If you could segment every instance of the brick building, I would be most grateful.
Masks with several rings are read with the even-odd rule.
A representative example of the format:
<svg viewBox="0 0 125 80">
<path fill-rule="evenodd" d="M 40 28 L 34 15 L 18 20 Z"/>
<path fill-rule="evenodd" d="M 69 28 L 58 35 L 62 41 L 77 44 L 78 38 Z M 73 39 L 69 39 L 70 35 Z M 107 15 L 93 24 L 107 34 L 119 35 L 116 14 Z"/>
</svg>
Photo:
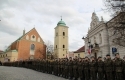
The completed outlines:
<svg viewBox="0 0 125 80">
<path fill-rule="evenodd" d="M 23 33 L 24 34 L 20 37 L 9 46 L 3 54 L 1 54 L 0 59 L 2 61 L 4 61 L 8 59 L 10 61 L 23 60 L 30 59 L 34 59 L 45 58 L 46 56 L 46 44 L 45 46 L 44 42 L 38 33 L 35 28 L 32 29 L 28 32 L 26 34 L 24 29 Z"/>
</svg>

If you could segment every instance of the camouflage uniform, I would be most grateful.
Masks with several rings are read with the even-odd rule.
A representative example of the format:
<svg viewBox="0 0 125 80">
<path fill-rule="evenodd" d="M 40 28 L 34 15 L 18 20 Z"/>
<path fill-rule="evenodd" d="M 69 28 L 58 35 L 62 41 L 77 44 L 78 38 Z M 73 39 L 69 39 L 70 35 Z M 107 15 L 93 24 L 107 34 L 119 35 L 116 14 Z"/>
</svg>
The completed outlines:
<svg viewBox="0 0 125 80">
<path fill-rule="evenodd" d="M 122 80 L 123 74 L 122 76 L 123 64 L 123 60 L 119 58 L 116 58 L 115 63 L 115 68 L 116 76 L 116 80 Z"/>
<path fill-rule="evenodd" d="M 108 80 L 112 80 L 112 76 L 113 66 L 113 61 L 110 59 L 106 59 L 104 62 L 104 69 L 106 73 L 106 79 Z"/>
<path fill-rule="evenodd" d="M 86 60 L 84 62 L 84 70 L 85 80 L 89 80 L 89 62 L 90 61 Z"/>
<path fill-rule="evenodd" d="M 125 59 L 123 62 L 123 77 L 124 75 L 123 79 L 124 78 L 123 80 L 125 80 Z"/>
<path fill-rule="evenodd" d="M 98 64 L 97 67 L 98 65 L 98 70 L 97 68 L 98 74 L 98 80 L 103 80 L 104 78 L 104 62 L 101 60 L 99 60 L 97 64 Z"/>
<path fill-rule="evenodd" d="M 69 75 L 70 79 L 73 79 L 73 62 L 74 61 L 70 60 L 68 62 L 69 71 Z"/>
<path fill-rule="evenodd" d="M 64 70 L 64 77 L 67 79 L 69 75 L 68 72 L 68 61 L 69 60 L 65 59 L 65 63 Z"/>
<path fill-rule="evenodd" d="M 74 59 L 73 64 L 73 72 L 75 80 L 79 79 L 78 78 L 78 66 L 77 59 Z"/>
<path fill-rule="evenodd" d="M 80 61 L 78 63 L 78 68 L 79 78 L 82 80 L 83 80 L 83 63 L 84 62 Z"/>
<path fill-rule="evenodd" d="M 97 76 L 97 64 L 95 60 L 93 60 L 89 63 L 90 73 L 91 80 L 96 80 Z"/>
</svg>

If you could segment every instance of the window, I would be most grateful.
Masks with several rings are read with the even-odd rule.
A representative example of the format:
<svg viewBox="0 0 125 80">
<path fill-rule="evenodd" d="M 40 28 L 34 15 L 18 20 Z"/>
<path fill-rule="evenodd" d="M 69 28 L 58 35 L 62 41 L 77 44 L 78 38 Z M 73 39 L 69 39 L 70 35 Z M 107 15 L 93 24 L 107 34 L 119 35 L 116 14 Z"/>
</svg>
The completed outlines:
<svg viewBox="0 0 125 80">
<path fill-rule="evenodd" d="M 80 54 L 78 54 L 78 58 L 80 58 Z"/>
<path fill-rule="evenodd" d="M 65 56 L 65 54 L 62 55 Z"/>
<path fill-rule="evenodd" d="M 58 36 L 58 33 L 56 33 L 56 36 Z"/>
<path fill-rule="evenodd" d="M 63 45 L 63 48 L 65 48 L 65 45 Z"/>
<path fill-rule="evenodd" d="M 34 35 L 32 35 L 31 38 L 32 41 L 36 41 L 36 36 Z"/>
<path fill-rule="evenodd" d="M 65 32 L 63 32 L 63 36 L 65 36 Z"/>
<path fill-rule="evenodd" d="M 29 49 L 34 50 L 35 50 L 35 45 L 33 44 L 31 44 L 31 48 Z"/>
<path fill-rule="evenodd" d="M 57 44 L 56 47 L 57 49 Z"/>
<path fill-rule="evenodd" d="M 38 38 L 38 42 L 40 42 L 40 38 Z"/>
<path fill-rule="evenodd" d="M 7 57 L 7 54 L 6 55 Z"/>
<path fill-rule="evenodd" d="M 102 37 L 100 33 L 99 35 L 100 43 L 102 43 Z"/>
<path fill-rule="evenodd" d="M 94 43 L 96 43 L 96 37 L 94 37 Z"/>
<path fill-rule="evenodd" d="M 35 38 L 34 34 L 32 37 L 33 38 Z"/>
<path fill-rule="evenodd" d="M 26 39 L 29 40 L 29 36 L 27 34 Z"/>
</svg>

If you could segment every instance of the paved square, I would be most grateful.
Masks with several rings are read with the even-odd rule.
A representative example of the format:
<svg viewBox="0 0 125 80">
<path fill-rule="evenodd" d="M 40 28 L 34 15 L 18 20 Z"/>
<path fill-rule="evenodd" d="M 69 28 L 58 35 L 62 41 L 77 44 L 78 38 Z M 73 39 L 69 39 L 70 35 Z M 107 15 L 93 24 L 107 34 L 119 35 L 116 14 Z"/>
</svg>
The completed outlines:
<svg viewBox="0 0 125 80">
<path fill-rule="evenodd" d="M 29 69 L 24 68 L 12 67 L 0 66 L 0 80 L 68 80 L 61 77 L 58 77 L 53 75 L 40 72 L 39 72 Z"/>
</svg>

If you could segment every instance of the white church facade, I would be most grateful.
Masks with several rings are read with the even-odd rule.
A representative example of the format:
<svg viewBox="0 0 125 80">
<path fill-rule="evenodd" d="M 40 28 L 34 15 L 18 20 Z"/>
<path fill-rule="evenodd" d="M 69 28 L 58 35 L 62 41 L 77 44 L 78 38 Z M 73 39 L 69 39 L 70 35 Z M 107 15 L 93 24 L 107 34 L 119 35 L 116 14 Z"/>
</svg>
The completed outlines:
<svg viewBox="0 0 125 80">
<path fill-rule="evenodd" d="M 125 47 L 123 47 L 116 45 L 113 44 L 110 36 L 111 32 L 107 26 L 107 22 L 105 22 L 104 23 L 103 18 L 102 16 L 100 21 L 95 12 L 92 13 L 92 14 L 91 20 L 92 19 L 91 23 L 90 24 L 90 29 L 89 29 L 87 34 L 85 38 L 83 38 L 85 42 L 85 56 L 91 57 L 89 56 L 95 56 L 96 58 L 100 56 L 103 57 L 107 56 L 106 55 L 106 54 L 110 54 L 112 58 L 114 58 L 114 54 L 117 53 L 119 53 L 122 58 L 125 54 Z M 112 49 L 115 49 L 115 51 L 113 54 Z M 90 51 L 89 53 L 87 52 Z"/>
</svg>

